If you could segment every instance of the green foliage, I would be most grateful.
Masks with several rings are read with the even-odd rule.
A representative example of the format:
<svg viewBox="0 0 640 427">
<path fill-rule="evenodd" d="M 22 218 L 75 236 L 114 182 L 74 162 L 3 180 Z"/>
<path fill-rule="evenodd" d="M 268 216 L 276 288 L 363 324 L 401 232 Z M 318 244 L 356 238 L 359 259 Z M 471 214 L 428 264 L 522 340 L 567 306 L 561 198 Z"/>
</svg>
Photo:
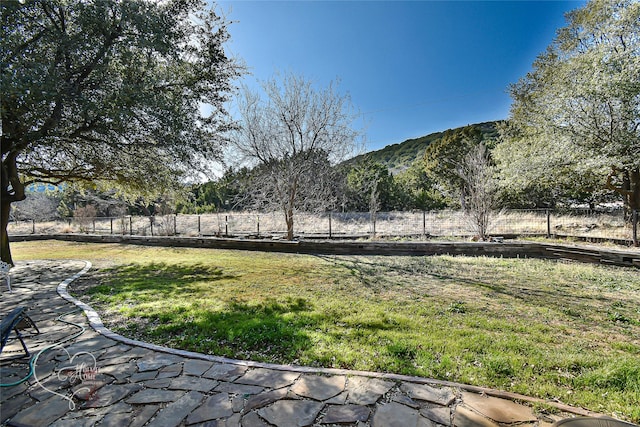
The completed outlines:
<svg viewBox="0 0 640 427">
<path fill-rule="evenodd" d="M 244 191 L 244 187 L 249 181 L 252 172 L 247 168 L 241 168 L 238 172 L 229 167 L 222 177 L 216 180 L 194 185 L 190 188 L 189 195 L 185 200 L 179 201 L 176 205 L 176 211 L 180 213 L 189 214 L 195 214 L 212 213 L 220 211 L 230 211 L 236 209 L 241 209 L 245 207 L 243 200 L 245 196 Z"/>
<path fill-rule="evenodd" d="M 61 199 L 58 208 L 59 215 L 63 217 L 72 217 L 77 209 L 90 205 L 94 207 L 96 211 L 94 216 L 114 217 L 127 214 L 129 205 L 126 200 L 118 196 L 114 190 L 104 192 L 97 189 L 88 189 L 74 185 L 67 185 L 63 190 Z"/>
<path fill-rule="evenodd" d="M 345 208 L 349 210 L 362 211 L 372 211 L 372 212 L 393 210 L 395 206 L 394 198 L 398 195 L 395 190 L 394 180 L 387 167 L 366 157 L 364 157 L 357 163 L 352 166 L 346 177 L 347 191 Z"/>
<path fill-rule="evenodd" d="M 421 210 L 434 210 L 441 209 L 447 206 L 447 201 L 443 195 L 438 189 L 435 182 L 426 172 L 420 159 L 414 161 L 408 169 L 396 175 L 395 178 L 400 193 L 404 196 L 402 205 L 404 210 L 416 209 Z"/>
<path fill-rule="evenodd" d="M 206 169 L 205 160 L 217 159 L 226 133 L 232 126 L 224 105 L 233 88 L 232 80 L 239 76 L 241 69 L 224 51 L 223 44 L 228 40 L 227 23 L 203 2 L 197 0 L 139 1 L 95 0 L 62 2 L 50 0 L 0 1 L 2 19 L 0 56 L 3 67 L 0 75 L 2 128 L 2 184 L 0 189 L 2 205 L 2 259 L 9 262 L 11 258 L 6 230 L 10 203 L 24 199 L 24 182 L 62 183 L 76 181 L 106 183 L 108 187 L 146 196 L 166 193 L 167 189 L 181 187 L 181 179 Z M 203 103 L 209 106 L 207 115 L 200 114 Z"/>
<path fill-rule="evenodd" d="M 403 172 L 410 168 L 415 161 L 422 158 L 428 146 L 439 141 L 448 133 L 458 132 L 463 128 L 457 128 L 442 132 L 438 132 L 417 138 L 407 140 L 401 143 L 393 144 L 387 146 L 379 150 L 373 151 L 353 158 L 344 163 L 358 162 L 362 157 L 366 157 L 375 162 L 378 162 L 388 167 L 394 174 Z M 468 126 L 478 130 L 482 135 L 482 141 L 491 148 L 499 137 L 497 127 L 500 122 L 486 122 Z M 489 141 L 494 141 L 494 143 L 489 143 Z"/>
<path fill-rule="evenodd" d="M 560 29 L 554 42 L 534 62 L 532 71 L 511 87 L 512 104 L 510 121 L 503 131 L 504 142 L 499 146 L 495 156 L 501 168 L 504 181 L 522 194 L 528 193 L 529 189 L 552 194 L 549 204 L 558 199 L 586 198 L 584 193 L 592 193 L 590 199 L 600 201 L 596 189 L 615 191 L 629 209 L 640 209 L 640 125 L 640 3 L 632 0 L 617 1 L 594 0 L 568 14 L 566 27 Z"/>
<path fill-rule="evenodd" d="M 231 89 L 231 79 L 238 75 L 238 68 L 225 54 L 222 44 L 227 40 L 226 23 L 197 1 L 139 2 L 100 1 L 62 3 L 50 1 L 2 2 L 2 86 L 3 153 L 12 152 L 18 154 L 18 168 L 24 175 L 46 182 L 82 180 L 115 181 L 123 186 L 149 193 L 156 186 L 174 183 L 198 163 L 200 156 L 211 158 L 219 153 L 221 133 L 228 125 L 223 103 Z M 199 112 L 202 101 L 212 105 L 211 114 L 202 118 Z"/>
<path fill-rule="evenodd" d="M 432 134 L 387 146 L 382 149 L 355 157 L 341 164 L 342 168 L 356 168 L 355 164 L 366 162 L 377 163 L 387 168 L 392 174 L 393 184 L 388 186 L 393 192 L 383 199 L 390 201 L 382 203 L 390 209 L 408 210 L 413 209 L 437 209 L 447 206 L 455 205 L 455 192 L 444 188 L 453 178 L 452 170 L 448 168 L 455 160 L 460 160 L 465 148 L 466 141 L 471 137 L 491 148 L 495 146 L 498 138 L 497 122 L 487 122 Z M 362 208 L 366 205 L 359 203 Z"/>
</svg>

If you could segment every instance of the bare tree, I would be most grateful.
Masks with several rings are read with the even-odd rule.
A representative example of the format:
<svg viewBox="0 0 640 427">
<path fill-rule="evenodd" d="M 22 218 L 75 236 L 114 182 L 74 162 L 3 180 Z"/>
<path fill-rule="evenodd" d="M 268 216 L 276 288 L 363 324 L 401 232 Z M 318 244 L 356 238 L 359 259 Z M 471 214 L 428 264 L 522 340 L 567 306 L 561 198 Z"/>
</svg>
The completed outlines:
<svg viewBox="0 0 640 427">
<path fill-rule="evenodd" d="M 273 211 L 279 211 L 284 214 L 287 227 L 287 237 L 290 241 L 294 235 L 294 216 L 297 211 L 321 211 L 331 207 L 336 200 L 331 187 L 335 183 L 333 166 L 355 152 L 360 132 L 354 129 L 353 125 L 356 118 L 349 97 L 338 93 L 333 82 L 326 89 L 318 90 L 311 83 L 302 77 L 286 73 L 280 80 L 273 78 L 262 85 L 267 100 L 262 100 L 261 95 L 246 88 L 238 104 L 241 117 L 240 128 L 232 139 L 232 145 L 243 160 L 255 165 L 251 193 L 254 206 Z"/>
<path fill-rule="evenodd" d="M 494 175 L 494 169 L 491 164 L 488 151 L 484 144 L 479 144 L 472 147 L 459 164 L 456 169 L 456 173 L 463 182 L 463 192 L 465 200 L 465 213 L 470 220 L 470 224 L 480 240 L 487 240 L 488 236 L 488 231 L 494 216 L 496 201 L 496 191 L 497 187 Z"/>
</svg>

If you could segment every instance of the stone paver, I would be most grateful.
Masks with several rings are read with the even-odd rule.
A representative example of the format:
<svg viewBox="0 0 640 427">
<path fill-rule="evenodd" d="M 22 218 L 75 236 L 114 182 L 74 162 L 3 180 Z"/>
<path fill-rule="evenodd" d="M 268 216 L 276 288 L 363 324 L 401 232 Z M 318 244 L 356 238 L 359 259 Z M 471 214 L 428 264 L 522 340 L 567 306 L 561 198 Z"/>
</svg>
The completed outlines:
<svg viewBox="0 0 640 427">
<path fill-rule="evenodd" d="M 211 368 L 206 371 L 202 376 L 206 378 L 219 380 L 226 381 L 233 381 L 244 374 L 248 367 L 234 365 L 230 364 L 214 364 Z"/>
<path fill-rule="evenodd" d="M 312 425 L 314 421 L 324 405 L 319 402 L 300 400 L 281 400 L 265 408 L 259 409 L 258 414 L 267 421 L 279 427 L 303 427 Z"/>
<path fill-rule="evenodd" d="M 532 422 L 537 420 L 530 408 L 519 405 L 514 402 L 507 400 L 473 393 L 463 392 L 462 396 L 464 404 L 476 412 L 486 417 L 499 423 L 506 423 L 511 424 L 515 423 Z"/>
<path fill-rule="evenodd" d="M 201 376 L 207 371 L 212 368 L 213 362 L 206 361 L 202 360 L 186 360 L 184 363 L 184 374 L 192 376 Z"/>
<path fill-rule="evenodd" d="M 245 375 L 235 381 L 240 384 L 255 385 L 264 387 L 279 388 L 293 384 L 294 382 L 300 375 L 300 373 L 258 368 L 247 372 Z"/>
<path fill-rule="evenodd" d="M 213 390 L 216 392 L 223 392 L 246 396 L 255 395 L 263 392 L 265 389 L 264 387 L 242 384 L 238 384 L 226 382 L 222 382 Z"/>
<path fill-rule="evenodd" d="M 198 378 L 188 377 L 182 376 L 184 377 L 173 378 L 170 382 L 167 388 L 171 389 L 186 390 L 194 390 L 202 392 L 208 392 L 214 389 L 219 383 L 218 381 L 202 378 Z"/>
<path fill-rule="evenodd" d="M 394 402 L 386 404 L 378 405 L 377 409 L 373 418 L 372 425 L 374 427 L 415 427 L 418 425 L 419 413 L 417 410 Z"/>
<path fill-rule="evenodd" d="M 181 359 L 176 356 L 159 353 L 153 353 L 153 351 L 150 355 L 138 360 L 137 363 L 139 373 L 140 372 L 156 370 L 178 363 Z"/>
<path fill-rule="evenodd" d="M 144 405 L 140 410 L 133 418 L 129 427 L 140 427 L 147 423 L 158 411 L 161 407 L 158 405 Z"/>
<path fill-rule="evenodd" d="M 354 405 L 333 405 L 329 407 L 322 421 L 323 424 L 333 424 L 338 423 L 340 424 L 362 422 L 367 421 L 371 413 L 371 409 L 366 406 Z"/>
<path fill-rule="evenodd" d="M 204 395 L 196 391 L 189 391 L 177 400 L 172 402 L 159 412 L 154 420 L 146 426 L 151 427 L 161 427 L 179 425 L 181 421 L 194 411 L 199 405 L 203 399 Z"/>
<path fill-rule="evenodd" d="M 241 424 L 242 427 L 270 427 L 270 425 L 255 412 L 249 412 L 248 414 L 242 417 Z"/>
<path fill-rule="evenodd" d="M 109 413 L 102 418 L 100 425 L 101 427 L 105 426 L 110 427 L 119 427 L 124 425 L 128 425 L 131 420 L 131 417 L 129 413 Z"/>
<path fill-rule="evenodd" d="M 87 402 L 84 406 L 94 408 L 109 406 L 113 405 L 133 393 L 140 390 L 143 387 L 139 384 L 108 384 L 93 393 L 88 397 Z"/>
<path fill-rule="evenodd" d="M 304 375 L 291 387 L 291 391 L 300 396 L 312 398 L 312 399 L 322 401 L 332 398 L 343 392 L 346 384 L 346 376 L 330 376 L 330 377 L 314 375 Z"/>
<path fill-rule="evenodd" d="M 34 405 L 26 408 L 18 413 L 15 417 L 11 418 L 11 424 L 29 426 L 33 427 L 46 426 L 53 422 L 67 413 L 70 409 L 65 401 L 61 400 L 58 396 L 52 395 L 49 399 Z"/>
<path fill-rule="evenodd" d="M 221 393 L 219 394 L 208 397 L 205 402 L 190 414 L 187 419 L 187 424 L 203 423 L 209 421 L 223 418 L 227 418 L 233 415 L 233 405 L 228 393 Z"/>
<path fill-rule="evenodd" d="M 245 411 L 250 411 L 254 409 L 258 409 L 273 403 L 279 400 L 284 398 L 287 394 L 288 390 L 284 388 L 273 390 L 268 392 L 264 392 L 250 397 L 244 406 Z"/>
<path fill-rule="evenodd" d="M 451 408 L 447 407 L 442 407 L 426 408 L 421 410 L 420 413 L 422 416 L 435 422 L 442 425 L 451 425 Z"/>
<path fill-rule="evenodd" d="M 459 405 L 456 409 L 453 422 L 455 427 L 499 427 L 499 425 L 493 421 L 479 414 L 468 407 L 464 405 Z"/>
<path fill-rule="evenodd" d="M 171 427 L 194 426 L 219 427 L 293 427 L 297 426 L 420 427 L 492 427 L 509 425 L 547 427 L 568 414 L 560 413 L 553 416 L 535 413 L 530 407 L 512 401 L 465 391 L 463 385 L 441 385 L 416 378 L 347 371 L 291 367 L 236 361 L 173 350 L 120 337 L 102 326 L 98 316 L 91 308 L 65 294 L 71 276 L 87 268 L 85 263 L 78 261 L 31 261 L 19 263 L 11 272 L 14 292 L 1 292 L 0 313 L 18 305 L 27 307 L 27 312 L 37 323 L 42 334 L 27 337 L 26 341 L 33 354 L 37 355 L 36 374 L 25 382 L 19 383 L 28 371 L 28 359 L 6 362 L 7 357 L 22 350 L 18 342 L 9 342 L 0 358 L 0 378 L 3 384 L 20 383 L 9 387 L 0 387 L 0 423 L 9 426 L 122 426 L 135 427 L 154 426 Z M 71 368 L 71 375 L 58 377 L 63 368 Z M 96 362 L 78 364 L 90 354 Z M 47 348 L 60 340 L 65 340 L 56 350 Z M 77 303 L 85 310 L 86 316 L 75 307 Z M 59 316 L 75 325 L 57 320 Z M 59 396 L 41 386 L 42 382 Z M 60 296 L 55 292 L 60 283 Z"/>
<path fill-rule="evenodd" d="M 126 402 L 130 404 L 166 403 L 174 401 L 181 397 L 185 393 L 181 391 L 170 390 L 148 389 L 144 389 L 131 396 L 130 398 L 126 399 Z"/>
<path fill-rule="evenodd" d="M 415 400 L 422 400 L 435 403 L 444 406 L 450 405 L 455 399 L 455 394 L 449 387 L 437 388 L 426 385 L 406 383 L 401 385 L 401 389 L 410 397 Z"/>
<path fill-rule="evenodd" d="M 367 378 L 359 376 L 357 377 L 350 377 L 347 389 L 349 393 L 348 398 L 349 403 L 352 403 L 360 405 L 368 405 L 376 403 L 383 395 L 396 385 L 394 382 L 373 378 Z"/>
</svg>

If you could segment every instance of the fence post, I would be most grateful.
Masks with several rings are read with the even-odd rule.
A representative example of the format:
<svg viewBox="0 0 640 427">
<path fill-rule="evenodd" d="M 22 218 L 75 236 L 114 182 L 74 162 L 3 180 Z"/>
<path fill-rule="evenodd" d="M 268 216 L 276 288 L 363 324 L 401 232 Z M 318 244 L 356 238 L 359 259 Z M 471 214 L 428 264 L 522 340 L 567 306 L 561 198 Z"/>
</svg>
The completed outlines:
<svg viewBox="0 0 640 427">
<path fill-rule="evenodd" d="M 257 235 L 259 238 L 260 234 L 260 222 L 259 215 L 256 215 L 257 223 Z"/>
<path fill-rule="evenodd" d="M 32 234 L 35 234 L 35 219 L 32 219 Z"/>
<path fill-rule="evenodd" d="M 113 217 L 111 217 L 110 220 L 110 234 L 113 235 Z"/>
<path fill-rule="evenodd" d="M 129 218 L 130 234 L 131 236 L 132 234 L 132 217 L 130 214 Z"/>
<path fill-rule="evenodd" d="M 225 215 L 225 237 L 228 237 L 228 217 L 229 216 Z"/>
<path fill-rule="evenodd" d="M 92 228 L 92 233 L 95 234 L 96 219 L 94 218 L 92 222 L 93 227 Z"/>
<path fill-rule="evenodd" d="M 154 217 L 152 216 L 149 217 L 150 223 L 150 231 L 152 237 L 153 235 L 153 228 L 154 220 L 153 222 Z"/>
<path fill-rule="evenodd" d="M 547 235 L 546 237 L 549 238 L 551 237 L 551 228 L 550 215 L 550 211 L 548 208 L 546 211 Z"/>
<path fill-rule="evenodd" d="M 638 210 L 634 210 L 633 213 L 633 220 L 632 218 L 633 224 L 632 222 L 633 228 L 633 245 L 636 247 L 640 246 L 639 245 L 637 233 L 638 225 L 638 221 L 639 217 Z"/>
<path fill-rule="evenodd" d="M 174 214 L 173 233 L 174 236 L 178 235 L 177 234 L 177 214 Z"/>
<path fill-rule="evenodd" d="M 198 226 L 198 236 L 201 236 L 201 216 L 199 215 L 197 216 L 198 222 L 197 220 Z"/>
<path fill-rule="evenodd" d="M 423 210 L 422 213 L 423 224 L 423 228 L 422 232 L 423 238 L 426 238 L 426 211 Z"/>
<path fill-rule="evenodd" d="M 329 226 L 329 239 L 332 239 L 332 213 L 330 210 L 328 214 Z"/>
</svg>

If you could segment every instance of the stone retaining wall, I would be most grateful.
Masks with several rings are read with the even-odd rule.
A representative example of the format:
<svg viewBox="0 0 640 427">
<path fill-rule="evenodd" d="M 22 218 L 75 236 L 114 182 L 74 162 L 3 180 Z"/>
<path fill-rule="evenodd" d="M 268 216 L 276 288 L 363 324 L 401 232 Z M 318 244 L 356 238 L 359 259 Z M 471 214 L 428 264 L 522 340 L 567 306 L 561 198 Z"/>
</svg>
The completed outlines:
<svg viewBox="0 0 640 427">
<path fill-rule="evenodd" d="M 540 258 L 573 260 L 582 262 L 606 264 L 640 268 L 640 251 L 627 251 L 601 248 L 517 241 L 492 242 L 408 242 L 366 241 L 328 241 L 306 240 L 295 241 L 256 239 L 244 239 L 201 237 L 160 237 L 117 235 L 71 234 L 30 234 L 10 236 L 12 241 L 54 240 L 93 243 L 114 243 L 153 246 L 213 248 L 294 253 L 351 255 L 437 255 L 441 254 L 514 258 Z"/>
</svg>

